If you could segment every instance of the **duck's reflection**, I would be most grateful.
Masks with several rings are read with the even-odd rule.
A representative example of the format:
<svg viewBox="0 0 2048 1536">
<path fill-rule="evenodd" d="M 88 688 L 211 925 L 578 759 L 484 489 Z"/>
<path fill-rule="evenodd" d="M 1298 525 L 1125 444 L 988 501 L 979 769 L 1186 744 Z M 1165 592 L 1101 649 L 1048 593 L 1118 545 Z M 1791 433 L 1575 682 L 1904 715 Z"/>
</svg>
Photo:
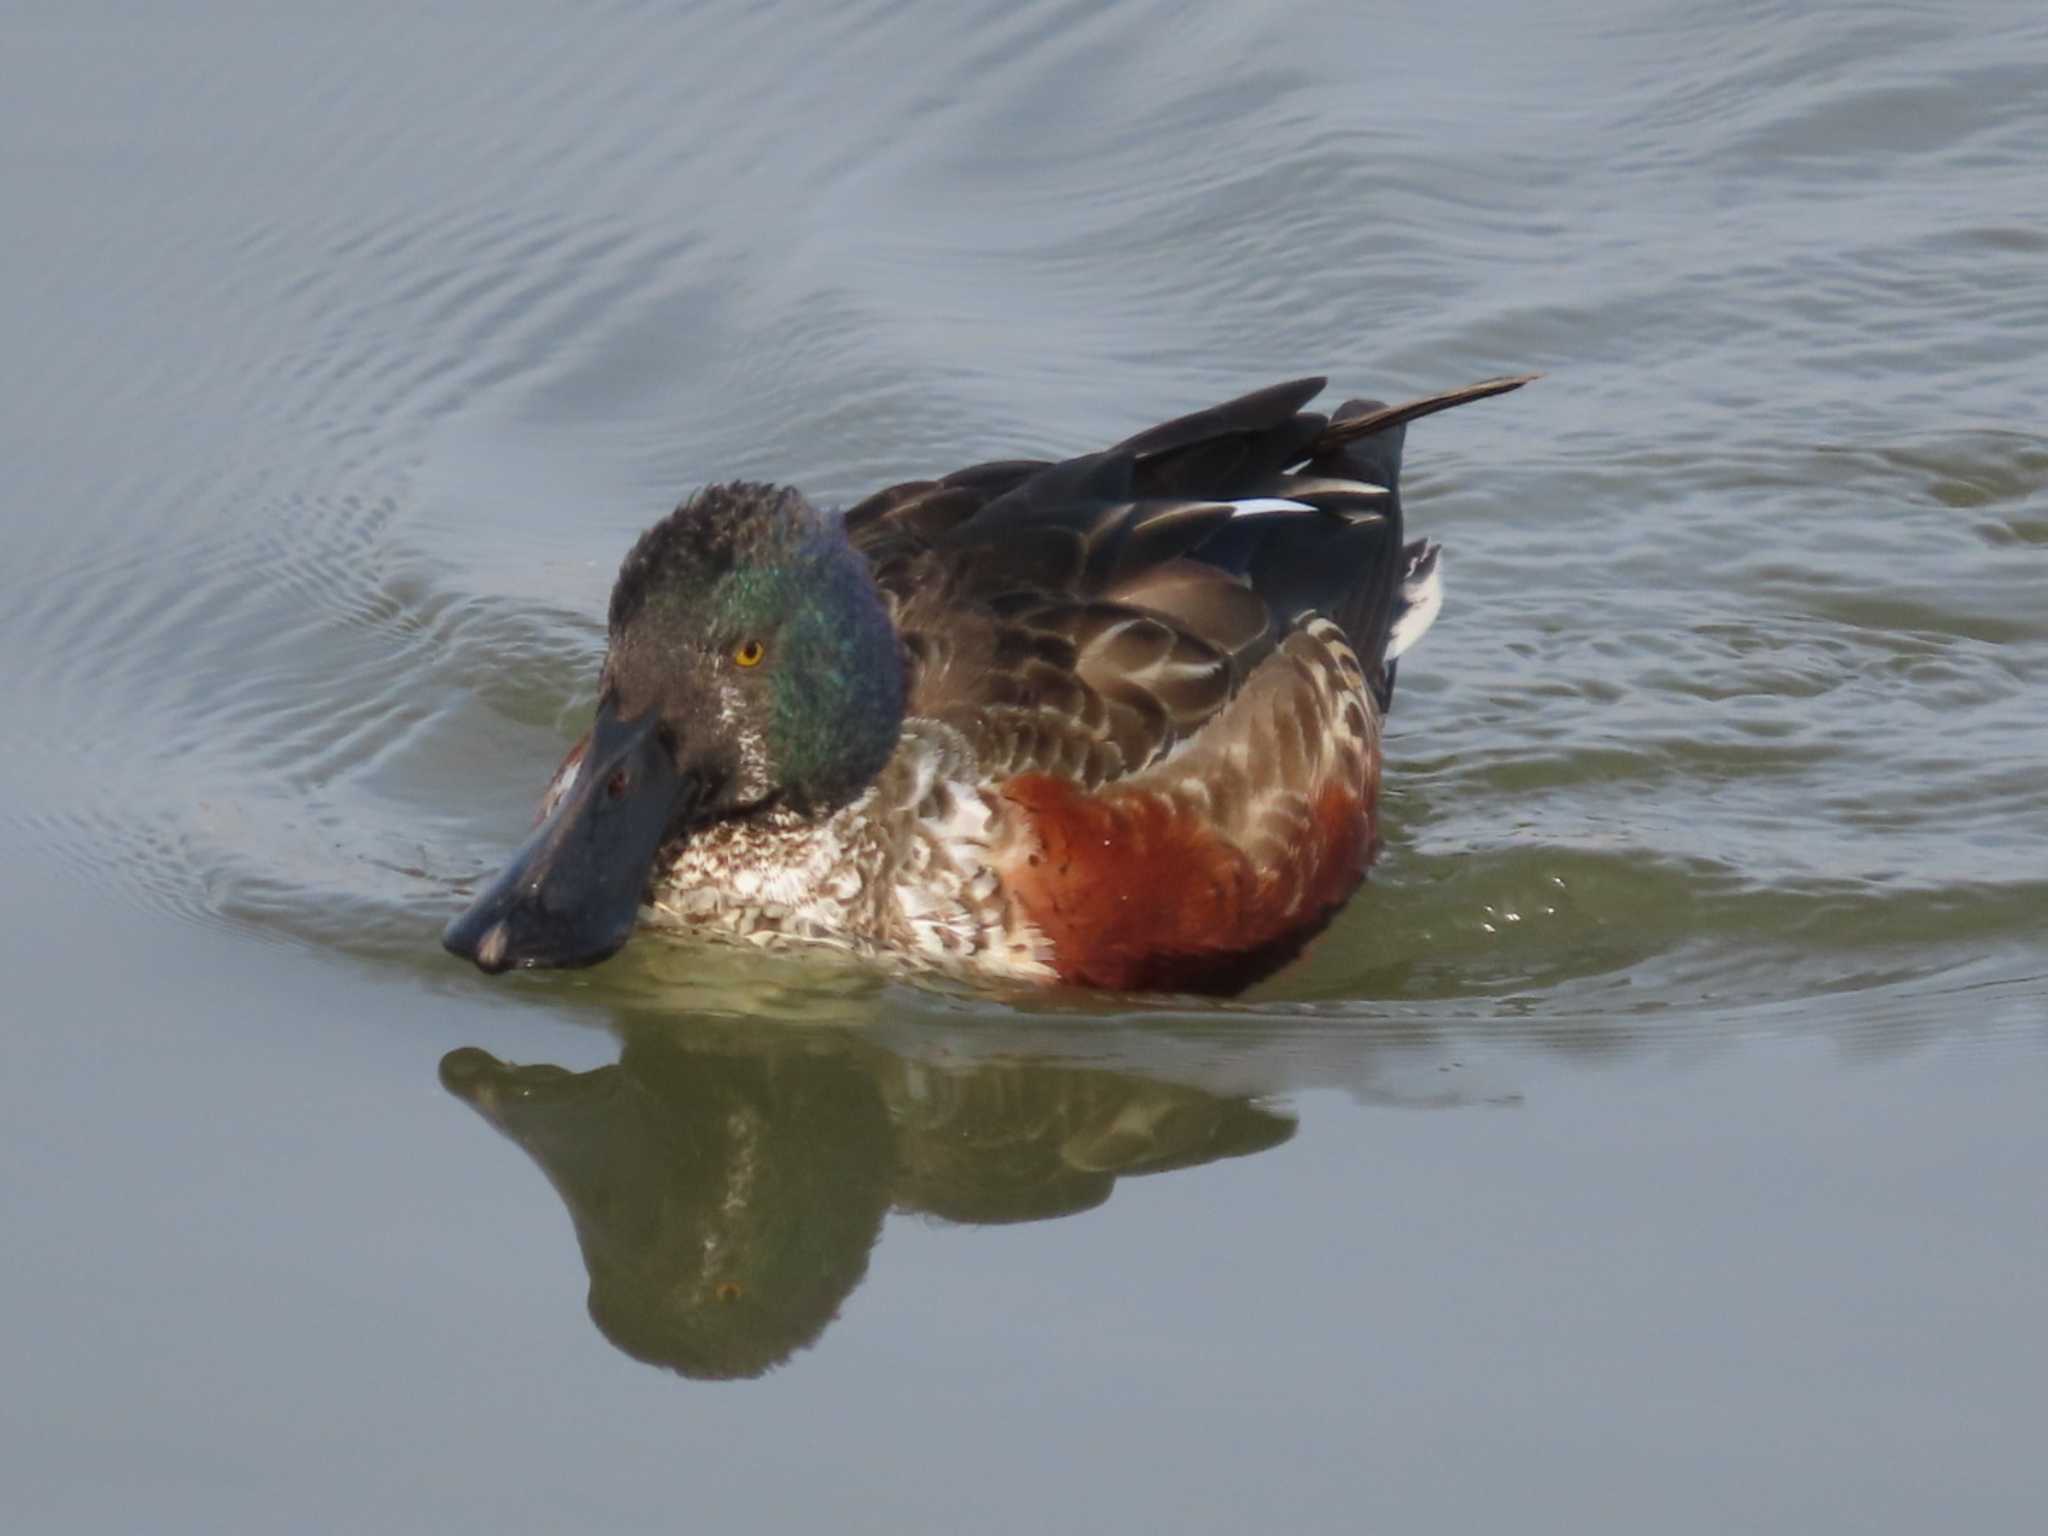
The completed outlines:
<svg viewBox="0 0 2048 1536">
<path fill-rule="evenodd" d="M 590 1278 L 589 1311 L 602 1332 L 627 1354 L 700 1378 L 756 1376 L 816 1339 L 860 1280 L 889 1209 L 917 1211 L 965 1224 L 1048 1220 L 1102 1204 L 1119 1177 L 1181 1168 L 1277 1146 L 1292 1134 L 1295 1121 L 1254 1101 L 1119 1071 L 1024 1061 L 937 1065 L 906 1059 L 849 1034 L 672 1023 L 626 1029 L 620 1061 L 589 1072 L 506 1064 L 478 1048 L 453 1051 L 440 1064 L 443 1083 L 532 1156 L 568 1205 Z"/>
</svg>

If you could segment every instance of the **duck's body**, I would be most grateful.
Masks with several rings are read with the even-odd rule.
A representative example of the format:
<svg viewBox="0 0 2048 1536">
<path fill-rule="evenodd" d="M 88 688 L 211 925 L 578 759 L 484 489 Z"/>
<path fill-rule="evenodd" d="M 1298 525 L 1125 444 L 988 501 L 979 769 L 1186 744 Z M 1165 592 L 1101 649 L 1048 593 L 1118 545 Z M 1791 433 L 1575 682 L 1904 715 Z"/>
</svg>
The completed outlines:
<svg viewBox="0 0 2048 1536">
<path fill-rule="evenodd" d="M 989 464 L 884 491 L 835 519 L 767 486 L 714 487 L 645 536 L 620 573 L 600 720 L 550 786 L 540 831 L 506 877 L 449 929 L 448 945 L 490 969 L 602 959 L 624 941 L 631 896 L 641 922 L 753 942 L 825 944 L 920 968 L 1128 989 L 1229 990 L 1274 968 L 1321 928 L 1361 880 L 1376 844 L 1382 725 L 1399 656 L 1433 619 L 1442 589 L 1436 546 L 1406 541 L 1396 483 L 1406 422 L 1526 382 L 1504 378 L 1392 408 L 1351 401 L 1329 418 L 1302 409 L 1324 381 L 1286 384 L 1162 425 L 1081 460 Z M 604 886 L 605 921 L 579 934 L 578 899 L 630 816 L 642 877 Z M 630 809 L 641 779 L 659 780 L 677 809 Z"/>
<path fill-rule="evenodd" d="M 769 946 L 795 942 L 838 948 L 905 964 L 1013 980 L 1062 981 L 1122 989 L 1221 990 L 1272 967 L 1309 936 L 1362 878 L 1375 838 L 1380 712 L 1371 698 L 1347 716 L 1342 700 L 1358 695 L 1359 663 L 1334 626 L 1320 621 L 1297 638 L 1238 712 L 1213 722 L 1213 736 L 1147 771 L 1097 779 L 1069 774 L 1060 762 L 1019 774 L 952 721 L 912 715 L 887 767 L 861 798 L 820 820 L 786 810 L 716 823 L 691 836 L 660 859 L 640 918 L 649 925 Z M 1307 749 L 1298 763 L 1278 763 L 1284 733 Z M 1287 767 L 1305 769 L 1306 788 L 1290 785 Z"/>
</svg>

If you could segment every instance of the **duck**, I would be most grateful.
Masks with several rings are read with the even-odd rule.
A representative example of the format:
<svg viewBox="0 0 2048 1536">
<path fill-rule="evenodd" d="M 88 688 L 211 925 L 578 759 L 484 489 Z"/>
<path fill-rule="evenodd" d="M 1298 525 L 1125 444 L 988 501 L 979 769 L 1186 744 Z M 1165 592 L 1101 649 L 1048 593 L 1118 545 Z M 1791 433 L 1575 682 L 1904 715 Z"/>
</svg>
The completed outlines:
<svg viewBox="0 0 2048 1536">
<path fill-rule="evenodd" d="M 1408 424 L 1522 387 L 1537 375 L 1502 376 L 1393 405 L 1357 398 L 1317 413 L 1324 377 L 1285 382 L 1161 423 L 1078 458 L 999 460 L 889 487 L 834 513 L 785 485 L 735 480 L 697 490 L 631 545 L 610 596 L 594 719 L 545 787 L 536 826 L 506 866 L 443 931 L 444 948 L 485 971 L 598 964 L 646 930 L 770 947 L 824 947 L 898 971 L 1121 992 L 1235 993 L 1295 959 L 1358 890 L 1379 845 L 1384 736 L 1398 663 L 1432 625 L 1443 603 L 1445 559 L 1437 542 L 1407 537 L 1398 483 Z"/>
</svg>

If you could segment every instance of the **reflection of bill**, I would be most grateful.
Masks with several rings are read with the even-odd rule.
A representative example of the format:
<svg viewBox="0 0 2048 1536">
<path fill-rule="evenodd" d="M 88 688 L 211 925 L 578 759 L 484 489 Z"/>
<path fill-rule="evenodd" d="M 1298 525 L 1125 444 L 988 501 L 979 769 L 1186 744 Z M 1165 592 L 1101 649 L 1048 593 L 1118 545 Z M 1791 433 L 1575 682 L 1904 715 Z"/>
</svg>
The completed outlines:
<svg viewBox="0 0 2048 1536">
<path fill-rule="evenodd" d="M 1182 1168 L 1274 1147 L 1292 1135 L 1295 1122 L 1254 1102 L 1121 1072 L 1018 1061 L 941 1068 L 912 1062 L 845 1035 L 675 1026 L 629 1032 L 619 1063 L 581 1074 L 550 1066 L 512 1067 L 475 1048 L 451 1052 L 440 1066 L 444 1084 L 533 1156 L 568 1205 L 590 1277 L 589 1312 L 610 1341 L 634 1357 L 704 1379 L 757 1376 L 816 1339 L 863 1276 L 885 1215 L 892 1207 L 974 1224 L 1048 1219 L 1101 1205 L 1120 1176 Z"/>
</svg>

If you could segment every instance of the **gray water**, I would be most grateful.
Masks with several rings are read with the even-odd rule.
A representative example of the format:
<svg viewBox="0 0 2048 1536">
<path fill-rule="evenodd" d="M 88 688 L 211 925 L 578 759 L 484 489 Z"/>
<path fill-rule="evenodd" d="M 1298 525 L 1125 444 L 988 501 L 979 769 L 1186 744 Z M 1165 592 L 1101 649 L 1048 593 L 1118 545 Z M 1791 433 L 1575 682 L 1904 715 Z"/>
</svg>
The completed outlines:
<svg viewBox="0 0 2048 1536">
<path fill-rule="evenodd" d="M 1359 6 L 1053 5 L 264 7 L 13 3 L 0 12 L 0 719 L 1 1524 L 10 1531 L 2035 1530 L 2048 1492 L 2048 939 L 2048 23 L 2039 6 L 1476 4 L 1405 17 Z M 1528 368 L 1542 383 L 1410 432 L 1410 518 L 1449 549 L 1446 615 L 1401 671 L 1386 844 L 1369 886 L 1299 967 L 1230 1004 L 996 996 L 653 942 L 594 972 L 486 980 L 440 953 L 437 928 L 521 835 L 540 787 L 589 712 L 610 575 L 638 528 L 706 478 L 780 477 L 829 502 L 980 458 L 1090 450 L 1171 413 L 1306 371 L 1387 399 Z"/>
</svg>

